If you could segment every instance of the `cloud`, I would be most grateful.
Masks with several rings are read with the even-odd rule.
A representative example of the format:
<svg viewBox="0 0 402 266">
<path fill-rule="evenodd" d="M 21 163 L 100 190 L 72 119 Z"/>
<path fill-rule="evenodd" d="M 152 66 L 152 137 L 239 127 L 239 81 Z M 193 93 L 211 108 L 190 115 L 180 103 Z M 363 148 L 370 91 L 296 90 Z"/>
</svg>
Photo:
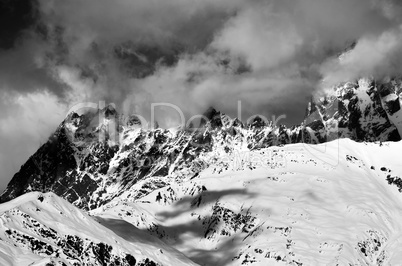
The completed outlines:
<svg viewBox="0 0 402 266">
<path fill-rule="evenodd" d="M 55 126 L 63 120 L 66 110 L 66 106 L 60 104 L 57 97 L 47 92 L 36 92 L 17 96 L 6 93 L 0 91 L 0 100 L 2 104 L 0 106 L 0 137 L 0 190 L 4 189 L 7 183 L 20 168 L 23 163 L 43 144 L 55 129 Z"/>
<path fill-rule="evenodd" d="M 125 107 L 130 103 L 137 104 L 135 98 L 143 99 L 141 109 L 145 110 L 153 102 L 167 102 L 177 105 L 188 116 L 196 114 L 202 114 L 209 105 L 214 106 L 233 117 L 238 114 L 238 101 L 242 101 L 242 115 L 244 119 L 257 113 L 271 118 L 272 115 L 280 115 L 286 113 L 295 124 L 301 120 L 300 111 L 289 107 L 296 104 L 304 109 L 306 102 L 314 87 L 309 80 L 300 75 L 297 66 L 291 65 L 277 71 L 265 72 L 247 72 L 236 75 L 238 62 L 233 63 L 235 67 L 222 65 L 219 57 L 201 53 L 195 55 L 182 57 L 175 67 L 162 67 L 153 75 L 140 80 L 136 81 L 137 90 L 131 95 L 126 95 Z M 160 120 L 164 121 L 162 115 L 167 116 L 176 111 L 170 109 L 170 113 L 165 111 L 156 117 Z M 138 91 L 149 93 L 148 97 L 138 97 Z"/>
<path fill-rule="evenodd" d="M 345 81 L 357 79 L 361 77 L 372 77 L 376 79 L 381 79 L 387 77 L 391 77 L 402 74 L 402 28 L 398 28 L 398 29 L 387 31 L 378 36 L 371 36 L 360 39 L 354 48 L 341 56 L 342 57 L 330 59 L 321 66 L 321 70 L 324 76 L 323 83 L 329 86 Z"/>
<path fill-rule="evenodd" d="M 345 47 L 356 42 L 360 43 L 371 35 L 374 39 L 399 25 L 401 9 L 397 2 L 384 0 L 301 0 L 296 2 L 289 0 L 273 0 L 269 1 L 255 0 L 207 0 L 199 1 L 177 0 L 166 1 L 150 0 L 132 0 L 44 1 L 37 1 L 37 19 L 35 24 L 21 33 L 13 50 L 0 51 L 0 84 L 2 89 L 22 93 L 47 90 L 66 102 L 77 101 L 80 97 L 71 97 L 72 92 L 94 101 L 104 99 L 122 105 L 128 94 L 159 100 L 171 90 L 167 86 L 155 96 L 149 92 L 158 90 L 144 86 L 144 79 L 157 84 L 158 77 L 166 80 L 169 73 L 186 76 L 196 76 L 198 80 L 197 86 L 176 80 L 171 82 L 181 88 L 184 95 L 204 96 L 196 101 L 209 105 L 213 104 L 214 94 L 233 95 L 232 101 L 236 102 L 239 95 L 254 94 L 254 87 L 247 79 L 255 79 L 256 83 L 271 82 L 265 85 L 267 94 L 273 91 L 291 95 L 293 88 L 313 86 L 306 91 L 306 96 L 311 93 L 327 68 L 331 68 L 328 61 L 343 52 Z M 239 83 L 250 84 L 249 88 L 224 89 Z M 262 85 L 255 85 L 255 91 L 263 90 Z M 194 93 L 199 89 L 204 89 L 203 93 Z M 191 71 L 182 65 L 191 66 Z M 133 102 L 141 102 L 140 98 Z"/>
<path fill-rule="evenodd" d="M 302 120 L 307 101 L 316 90 L 322 86 L 322 78 L 342 81 L 342 77 L 331 71 L 331 61 L 357 42 L 356 48 L 360 48 L 360 43 L 371 36 L 376 40 L 383 34 L 399 25 L 398 6 L 389 2 L 355 0 L 351 1 L 309 0 L 297 1 L 252 1 L 247 5 L 242 7 L 219 29 L 215 31 L 213 40 L 205 49 L 194 54 L 181 56 L 178 62 L 173 66 L 159 68 L 154 74 L 135 83 L 136 88 L 131 96 L 126 98 L 125 105 L 138 95 L 139 91 L 146 92 L 147 96 L 144 104 L 149 106 L 149 101 L 167 101 L 181 107 L 186 114 L 199 113 L 209 105 L 217 106 L 221 110 L 233 116 L 237 114 L 237 100 L 243 101 L 243 115 L 247 117 L 257 113 L 267 116 L 285 114 L 289 117 L 285 123 L 292 124 Z M 348 68 L 340 67 L 340 71 L 350 72 Z M 389 13 L 390 6 L 394 7 L 394 13 Z M 368 64 L 355 65 L 360 69 Z M 166 116 L 172 115 L 167 112 L 162 113 Z M 367 58 L 372 56 L 368 50 Z M 368 74 L 363 70 L 360 74 Z"/>
<path fill-rule="evenodd" d="M 150 0 L 119 0 L 115 1 L 97 0 L 80 1 L 76 0 L 59 2 L 54 1 L 41 1 L 41 10 L 43 19 L 47 24 L 60 25 L 64 27 L 69 38 L 75 38 L 77 32 L 89 34 L 85 38 L 90 38 L 101 43 L 119 43 L 129 40 L 136 42 L 154 43 L 155 42 L 168 46 L 177 42 L 189 45 L 198 46 L 206 41 L 199 38 L 212 33 L 222 22 L 222 17 L 226 16 L 245 3 L 239 0 L 207 0 L 199 1 L 177 0 L 166 1 Z"/>
<path fill-rule="evenodd" d="M 219 50 L 226 50 L 230 52 L 231 56 L 239 56 L 244 58 L 254 71 L 265 69 L 276 68 L 294 57 L 299 48 L 303 43 L 303 39 L 296 30 L 295 26 L 286 14 L 279 14 L 273 12 L 270 6 L 262 7 L 252 6 L 243 10 L 236 16 L 229 20 L 222 31 L 216 35 L 214 40 L 210 46 Z"/>
<path fill-rule="evenodd" d="M 0 51 L 0 87 L 2 90 L 6 90 L 17 93 L 29 93 L 35 91 L 39 91 L 50 89 L 55 95 L 62 96 L 66 88 L 58 81 L 57 77 L 42 56 L 45 52 L 46 43 L 44 43 L 36 39 L 26 39 L 24 43 L 18 45 L 13 49 L 5 51 Z"/>
<path fill-rule="evenodd" d="M 399 1 L 393 0 L 184 0 L 157 0 L 71 0 L 67 1 L 37 0 L 31 7 L 32 19 L 22 21 L 7 41 L 8 49 L 0 49 L 0 84 L 2 127 L 0 132 L 2 161 L 7 173 L 13 172 L 7 166 L 11 160 L 18 163 L 35 149 L 27 142 L 46 138 L 63 118 L 59 113 L 80 102 L 96 102 L 102 100 L 115 103 L 119 109 L 129 113 L 138 113 L 149 118 L 153 102 L 167 102 L 179 106 L 186 116 L 201 113 L 211 105 L 233 117 L 237 115 L 238 100 L 242 102 L 243 119 L 258 113 L 266 116 L 287 114 L 287 125 L 302 121 L 306 102 L 310 96 L 322 87 L 368 75 L 379 78 L 400 73 L 402 8 Z M 171 126 L 178 119 L 177 111 L 158 108 L 157 119 L 160 125 Z M 30 112 L 23 106 L 42 109 L 34 111 L 41 123 L 31 123 Z M 10 143 L 24 143 L 18 152 Z M 17 123 L 21 129 L 17 135 L 9 134 L 17 129 Z M 51 110 L 59 114 L 46 119 Z"/>
<path fill-rule="evenodd" d="M 362 0 L 301 0 L 296 2 L 288 0 L 278 1 L 209 0 L 197 1 L 180 0 L 164 1 L 151 0 L 85 1 L 72 0 L 68 1 L 39 1 L 39 42 L 31 38 L 26 47 L 32 54 L 23 57 L 37 65 L 41 75 L 36 75 L 42 85 L 68 102 L 74 103 L 84 96 L 86 101 L 106 100 L 129 112 L 150 113 L 150 102 L 169 101 L 184 109 L 187 114 L 197 113 L 211 105 L 217 105 L 224 111 L 232 112 L 238 100 L 263 104 L 250 104 L 247 113 L 268 113 L 287 110 L 282 105 L 293 106 L 286 112 L 295 114 L 305 107 L 300 99 L 308 99 L 324 75 L 328 79 L 326 69 L 331 69 L 331 60 L 343 52 L 345 48 L 370 36 L 377 36 L 399 25 L 400 7 L 392 1 Z M 287 122 L 294 122 L 302 118 L 298 116 Z M 297 100 L 293 94 L 299 95 Z"/>
</svg>

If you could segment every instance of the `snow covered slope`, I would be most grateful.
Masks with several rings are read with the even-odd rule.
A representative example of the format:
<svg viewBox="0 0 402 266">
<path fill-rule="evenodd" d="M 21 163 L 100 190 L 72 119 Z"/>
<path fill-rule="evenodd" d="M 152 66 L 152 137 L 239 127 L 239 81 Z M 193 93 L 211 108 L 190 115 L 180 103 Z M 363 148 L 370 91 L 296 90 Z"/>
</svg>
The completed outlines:
<svg viewBox="0 0 402 266">
<path fill-rule="evenodd" d="M 398 155 L 402 149 L 402 142 L 388 143 L 358 143 L 345 139 L 315 146 L 300 144 L 272 147 L 245 154 L 235 153 L 202 171 L 199 176 L 185 182 L 168 185 L 138 199 L 129 196 L 128 192 L 90 213 L 99 217 L 121 219 L 160 238 L 201 265 L 399 265 L 402 260 L 400 249 L 402 242 L 402 166 Z"/>
<path fill-rule="evenodd" d="M 342 139 L 318 145 L 293 144 L 280 147 L 276 146 L 252 151 L 238 149 L 227 153 L 223 149 L 219 155 L 214 157 L 214 164 L 209 165 L 197 175 L 187 179 L 174 180 L 162 187 L 155 187 L 148 193 L 138 198 L 135 190 L 127 189 L 112 200 L 87 214 L 52 193 L 32 192 L 0 205 L 0 265 L 212 265 L 400 265 L 402 255 L 399 251 L 402 240 L 402 165 L 398 156 L 402 148 L 402 142 L 368 143 L 358 143 L 348 139 Z"/>
<path fill-rule="evenodd" d="M 98 223 L 84 212 L 52 193 L 41 194 L 35 191 L 24 195 L 10 202 L 0 205 L 0 265 L 4 266 L 9 265 L 21 266 L 26 265 L 123 265 L 131 266 L 184 265 L 195 265 L 181 254 L 173 250 L 151 236 L 144 237 L 140 230 L 130 230 L 120 236 Z M 125 228 L 130 229 L 126 224 Z"/>
</svg>

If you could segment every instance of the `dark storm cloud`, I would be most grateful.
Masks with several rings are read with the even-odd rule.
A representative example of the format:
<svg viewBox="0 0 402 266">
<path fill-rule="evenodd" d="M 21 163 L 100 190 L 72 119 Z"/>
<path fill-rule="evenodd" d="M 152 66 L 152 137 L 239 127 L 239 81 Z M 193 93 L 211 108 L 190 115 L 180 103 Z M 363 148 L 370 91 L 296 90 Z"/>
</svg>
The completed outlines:
<svg viewBox="0 0 402 266">
<path fill-rule="evenodd" d="M 400 7 L 390 1 L 342 0 L 338 1 L 326 0 L 312 0 L 290 1 L 249 1 L 227 20 L 223 26 L 215 31 L 213 39 L 206 49 L 194 55 L 183 55 L 175 67 L 160 68 L 155 75 L 145 78 L 135 84 L 153 95 L 153 100 L 166 101 L 176 104 L 189 112 L 201 112 L 207 105 L 214 105 L 231 115 L 236 115 L 237 100 L 243 100 L 245 115 L 254 114 L 274 115 L 284 114 L 288 115 L 287 123 L 291 124 L 302 120 L 307 99 L 319 88 L 332 85 L 350 79 L 358 78 L 360 74 L 373 75 L 377 68 L 370 67 L 377 59 L 371 61 L 372 51 L 365 54 L 366 59 L 360 63 L 352 64 L 367 70 L 354 72 L 347 76 L 342 74 L 343 66 L 339 61 L 338 56 L 348 50 L 352 53 L 359 53 L 355 60 L 363 60 L 359 51 L 365 39 L 379 40 L 384 33 L 399 27 Z M 392 54 L 387 54 L 380 59 L 383 63 L 392 58 Z M 239 74 L 239 65 L 247 70 Z M 188 82 L 188 76 L 195 76 L 192 82 Z M 227 66 L 222 65 L 223 60 L 229 62 Z M 401 51 L 400 47 L 395 47 L 395 51 Z M 324 77 L 325 85 L 321 84 Z"/>
<path fill-rule="evenodd" d="M 215 1 L 209 0 L 198 1 L 178 0 L 163 1 L 155 0 L 119 0 L 115 1 L 99 0 L 91 0 L 85 1 L 71 0 L 69 1 L 41 1 L 41 14 L 44 22 L 65 27 L 67 36 L 74 38 L 77 32 L 88 33 L 80 38 L 103 43 L 113 43 L 117 44 L 128 40 L 150 44 L 157 43 L 166 47 L 179 43 L 192 47 L 201 47 L 211 35 L 225 20 L 225 16 L 228 16 L 244 4 L 239 0 L 219 0 Z"/>
<path fill-rule="evenodd" d="M 361 74 L 369 74 L 375 70 L 368 67 L 364 71 L 354 70 L 354 75 L 342 75 L 343 63 L 337 63 L 337 56 L 348 46 L 357 42 L 356 49 L 360 49 L 368 39 L 375 43 L 386 32 L 390 35 L 394 35 L 400 23 L 400 8 L 394 1 L 368 0 L 276 0 L 266 1 L 258 0 L 244 1 L 240 0 L 196 1 L 180 0 L 162 1 L 154 0 L 118 1 L 96 0 L 80 1 L 76 0 L 62 1 L 15 1 L 13 5 L 4 0 L 2 4 L 10 9 L 3 19 L 8 19 L 8 24 L 16 25 L 0 32 L 11 37 L 3 39 L 13 48 L 0 52 L 0 77 L 2 89 L 19 91 L 24 93 L 39 90 L 48 90 L 67 102 L 74 101 L 83 97 L 94 100 L 105 99 L 121 105 L 127 94 L 140 94 L 154 102 L 164 100 L 160 95 L 168 95 L 170 91 L 182 90 L 184 102 L 196 92 L 199 109 L 213 103 L 208 98 L 214 99 L 219 87 L 222 95 L 229 97 L 233 94 L 232 103 L 247 92 L 261 99 L 260 91 L 265 90 L 267 106 L 274 93 L 290 93 L 304 87 L 307 98 L 323 76 L 326 81 L 335 82 Z M 157 77 L 175 80 L 174 76 L 166 77 L 170 72 L 179 75 L 178 71 L 184 71 L 183 76 L 196 75 L 198 79 L 196 85 L 178 81 L 172 83 L 182 88 L 170 88 L 156 82 Z M 154 61 L 148 62 L 147 56 L 153 52 L 137 53 L 141 47 L 151 47 L 159 54 Z M 156 75 L 147 78 L 162 89 L 146 87 L 143 77 L 153 73 Z M 191 64 L 191 70 L 180 69 L 180 64 Z M 240 79 L 237 75 L 241 67 L 247 71 Z M 133 75 L 133 73 L 149 68 L 144 75 Z M 163 61 L 164 54 L 169 56 L 169 64 Z M 186 60 L 201 60 L 197 62 L 182 63 Z M 222 68 L 222 60 L 230 64 Z M 209 67 L 215 71 L 204 71 L 205 67 Z M 243 82 L 249 88 L 241 88 Z M 330 73 L 335 70 L 334 78 Z M 198 94 L 198 89 L 205 90 Z M 263 111 L 258 108 L 252 111 Z M 176 104 L 183 100 L 177 99 Z M 255 88 L 251 81 L 255 81 Z"/>
<path fill-rule="evenodd" d="M 62 1 L 48 0 L 32 1 L 0 0 L 2 6 L 12 7 L 0 19 L 3 25 L 13 25 L 1 28 L 0 57 L 0 97 L 5 104 L 0 105 L 0 142 L 2 146 L 1 168 L 6 169 L 12 160 L 21 161 L 22 151 L 9 157 L 4 156 L 23 139 L 38 142 L 52 131 L 71 105 L 81 102 L 104 100 L 115 103 L 120 110 L 148 115 L 152 102 L 164 102 L 176 104 L 188 115 L 203 112 L 210 104 L 232 116 L 237 116 L 237 101 L 242 100 L 243 119 L 258 113 L 268 116 L 286 114 L 289 118 L 283 122 L 291 124 L 302 120 L 307 99 L 319 89 L 362 76 L 379 77 L 401 73 L 401 7 L 398 1 L 384 0 L 206 0 L 199 1 L 185 0 L 88 0 L 84 1 L 74 0 Z M 172 109 L 158 113 L 160 125 L 174 125 L 177 115 Z M 32 108 L 41 102 L 45 113 Z M 19 135 L 9 134 L 18 128 Z M 38 115 L 32 117 L 32 110 Z M 31 146 L 26 152 L 33 152 Z"/>
<path fill-rule="evenodd" d="M 291 95 L 297 93 L 304 101 L 314 92 L 323 77 L 327 86 L 347 78 L 355 78 L 360 74 L 370 74 L 376 68 L 369 68 L 364 61 L 365 71 L 353 70 L 354 74 L 346 75 L 341 72 L 350 72 L 350 67 L 343 67 L 344 63 L 337 62 L 339 54 L 357 42 L 355 49 L 359 49 L 363 40 L 370 38 L 376 41 L 385 32 L 394 32 L 400 22 L 400 7 L 392 1 L 370 0 L 292 0 L 250 1 L 236 0 L 200 1 L 178 0 L 165 1 L 151 0 L 86 1 L 71 0 L 67 1 L 39 1 L 36 12 L 39 16 L 35 25 L 21 44 L 2 56 L 3 87 L 24 92 L 47 89 L 68 103 L 74 103 L 83 99 L 95 101 L 104 99 L 129 112 L 147 112 L 151 102 L 166 101 L 176 104 L 188 114 L 200 112 L 210 105 L 216 105 L 224 111 L 230 111 L 237 105 L 237 101 L 254 102 L 248 109 L 248 113 L 274 113 L 285 109 L 282 105 L 290 105 L 289 113 L 303 109 L 305 104 Z M 142 52 L 138 52 L 144 47 L 152 48 Z M 300 120 L 300 116 L 290 122 Z"/>
<path fill-rule="evenodd" d="M 27 93 L 39 90 L 50 90 L 55 94 L 61 97 L 63 96 L 65 88 L 63 84 L 59 82 L 57 77 L 43 57 L 47 44 L 39 40 L 32 38 L 21 43 L 17 43 L 13 48 L 6 51 L 0 51 L 0 89 L 16 93 Z"/>
<path fill-rule="evenodd" d="M 47 83 L 55 84 L 52 78 L 48 77 L 45 70 L 38 65 L 39 62 L 35 63 L 34 54 L 42 54 L 41 49 L 41 44 L 36 41 L 27 41 L 27 37 L 32 27 L 38 19 L 37 3 L 35 1 L 17 0 L 13 1 L 7 0 L 0 0 L 0 89 L 3 90 L 29 91 L 33 87 Z"/>
<path fill-rule="evenodd" d="M 23 32 L 25 30 L 34 24 L 38 17 L 38 13 L 36 8 L 38 4 L 34 1 L 20 0 L 0 0 L 0 49 L 9 49 L 13 47 L 20 36 Z"/>
<path fill-rule="evenodd" d="M 196 53 L 203 50 L 213 39 L 215 32 L 221 28 L 229 17 L 245 3 L 239 0 L 199 1 L 176 0 L 166 1 L 144 0 L 130 1 L 126 0 L 112 1 L 80 1 L 73 0 L 69 1 L 39 1 L 39 8 L 40 18 L 37 31 L 46 43 L 41 51 L 33 52 L 34 57 L 45 65 L 47 70 L 51 69 L 51 74 L 59 84 L 44 84 L 48 89 L 57 93 L 64 92 L 63 98 L 70 102 L 82 101 L 83 96 L 92 101 L 104 100 L 115 103 L 119 106 L 131 91 L 146 98 L 150 93 L 146 90 L 140 90 L 136 85 L 136 80 L 153 73 L 159 65 L 170 66 L 176 62 L 182 53 Z"/>
</svg>

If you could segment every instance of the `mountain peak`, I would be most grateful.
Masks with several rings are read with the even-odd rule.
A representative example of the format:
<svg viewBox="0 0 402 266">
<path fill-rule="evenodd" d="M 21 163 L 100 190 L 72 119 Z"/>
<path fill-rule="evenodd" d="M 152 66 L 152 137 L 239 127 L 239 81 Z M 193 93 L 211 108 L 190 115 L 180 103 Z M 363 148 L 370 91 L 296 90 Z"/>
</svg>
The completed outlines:
<svg viewBox="0 0 402 266">
<path fill-rule="evenodd" d="M 220 114 L 221 113 L 217 111 L 214 107 L 210 106 L 203 114 L 203 116 L 204 116 L 209 120 L 213 119 L 215 116 Z"/>
<path fill-rule="evenodd" d="M 200 127 L 203 127 L 207 125 L 207 122 L 213 128 L 217 128 L 222 127 L 221 114 L 221 113 L 211 106 L 203 113 L 203 117 L 200 122 Z"/>
<path fill-rule="evenodd" d="M 104 108 L 99 111 L 106 116 L 104 117 L 106 118 L 113 117 L 117 117 L 118 115 L 118 113 L 114 105 L 112 104 L 108 104 L 108 105 L 104 107 Z"/>
<path fill-rule="evenodd" d="M 255 116 L 252 120 L 249 125 L 252 128 L 262 128 L 268 126 L 267 121 L 265 121 L 262 117 L 257 115 L 258 116 Z"/>
</svg>

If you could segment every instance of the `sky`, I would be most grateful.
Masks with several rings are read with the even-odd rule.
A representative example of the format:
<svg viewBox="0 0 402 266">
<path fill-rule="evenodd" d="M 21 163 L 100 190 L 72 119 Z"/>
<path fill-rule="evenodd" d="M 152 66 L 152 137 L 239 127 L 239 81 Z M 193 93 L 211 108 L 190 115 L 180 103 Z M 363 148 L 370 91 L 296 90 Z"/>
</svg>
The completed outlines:
<svg viewBox="0 0 402 266">
<path fill-rule="evenodd" d="M 242 107 L 242 119 L 258 114 L 268 117 L 286 115 L 285 125 L 298 124 L 303 118 L 307 102 L 314 95 L 318 95 L 340 82 L 353 81 L 361 77 L 381 78 L 399 74 L 402 69 L 402 7 L 398 0 L 160 0 L 65 0 L 0 0 L 0 189 L 2 190 L 24 162 L 44 143 L 74 105 L 85 102 L 97 103 L 101 101 L 114 104 L 119 111 L 126 114 L 140 114 L 149 118 L 152 103 L 167 103 L 177 105 L 187 117 L 203 113 L 210 105 L 232 117 L 237 116 L 239 100 Z M 175 126 L 178 116 L 175 110 L 167 108 L 157 110 L 157 121 L 164 127 Z"/>
</svg>

